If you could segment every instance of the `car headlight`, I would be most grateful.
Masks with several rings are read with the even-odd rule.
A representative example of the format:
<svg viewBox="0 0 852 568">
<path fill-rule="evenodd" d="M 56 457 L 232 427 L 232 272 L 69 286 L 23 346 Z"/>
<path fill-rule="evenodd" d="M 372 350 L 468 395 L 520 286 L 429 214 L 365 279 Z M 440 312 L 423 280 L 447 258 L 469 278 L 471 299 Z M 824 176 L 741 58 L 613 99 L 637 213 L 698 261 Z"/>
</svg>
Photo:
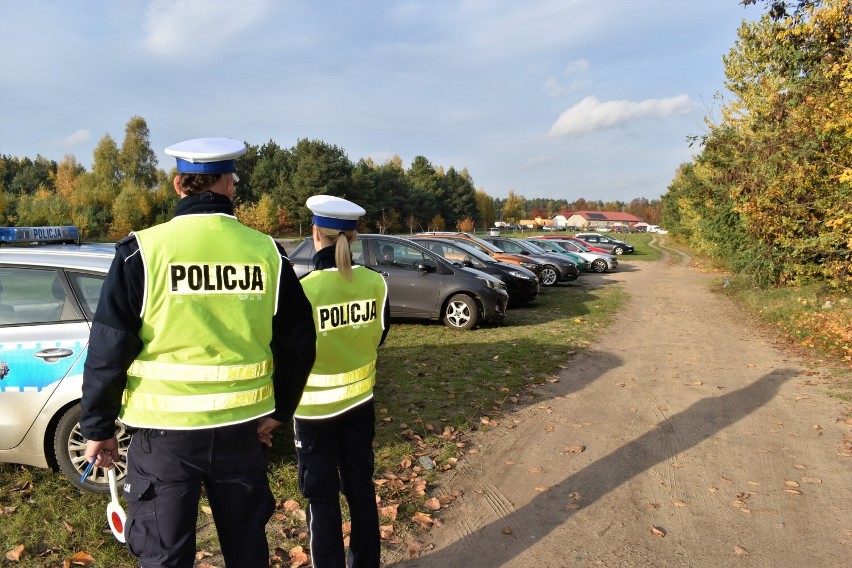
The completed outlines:
<svg viewBox="0 0 852 568">
<path fill-rule="evenodd" d="M 505 284 L 501 281 L 495 278 L 488 278 L 479 276 L 478 278 L 484 282 L 488 288 L 496 289 L 505 288 Z"/>
<path fill-rule="evenodd" d="M 529 280 L 538 281 L 534 274 L 532 275 L 527 274 L 517 271 L 511 271 L 507 273 L 512 277 L 524 280 Z"/>
<path fill-rule="evenodd" d="M 538 265 L 534 263 L 525 262 L 521 262 L 520 265 L 525 268 L 535 271 Z"/>
</svg>

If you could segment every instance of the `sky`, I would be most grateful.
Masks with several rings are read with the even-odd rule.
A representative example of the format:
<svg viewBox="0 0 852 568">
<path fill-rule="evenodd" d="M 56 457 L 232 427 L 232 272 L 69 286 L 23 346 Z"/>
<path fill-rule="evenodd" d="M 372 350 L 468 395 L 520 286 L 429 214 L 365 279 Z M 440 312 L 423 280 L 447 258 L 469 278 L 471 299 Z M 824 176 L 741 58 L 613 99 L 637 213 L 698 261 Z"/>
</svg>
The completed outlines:
<svg viewBox="0 0 852 568">
<path fill-rule="evenodd" d="M 170 171 L 175 161 L 162 150 L 175 143 L 197 137 L 231 137 L 259 146 L 269 141 L 290 149 L 301 139 L 319 140 L 342 149 L 353 163 L 367 157 L 380 164 L 398 155 L 406 168 L 416 156 L 425 156 L 435 168 L 467 170 L 476 188 L 503 199 L 510 191 L 527 198 L 608 201 L 654 200 L 665 194 L 679 164 L 690 161 L 700 149 L 689 145 L 688 137 L 707 133 L 706 119 L 718 120 L 726 92 L 723 58 L 734 46 L 740 24 L 760 18 L 764 5 L 744 7 L 736 0 L 357 0 L 0 0 L 0 155 L 61 160 L 68 154 L 90 170 L 93 150 L 106 134 L 121 145 L 128 120 L 137 115 L 146 120 L 160 169 Z"/>
</svg>

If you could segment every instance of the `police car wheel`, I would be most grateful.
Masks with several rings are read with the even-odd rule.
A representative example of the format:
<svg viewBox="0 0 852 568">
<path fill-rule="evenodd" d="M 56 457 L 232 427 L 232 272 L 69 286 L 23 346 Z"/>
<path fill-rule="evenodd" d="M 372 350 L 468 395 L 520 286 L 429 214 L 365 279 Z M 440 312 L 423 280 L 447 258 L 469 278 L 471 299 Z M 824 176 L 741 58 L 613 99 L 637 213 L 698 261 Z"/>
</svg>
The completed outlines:
<svg viewBox="0 0 852 568">
<path fill-rule="evenodd" d="M 86 438 L 80 432 L 79 420 L 81 412 L 80 404 L 74 404 L 62 416 L 57 424 L 53 442 L 54 456 L 60 470 L 74 486 L 84 491 L 98 493 L 109 493 L 109 487 L 106 469 L 94 467 L 84 483 L 79 481 L 87 464 L 85 457 Z M 116 477 L 120 487 L 126 474 L 126 457 L 131 435 L 123 424 L 116 422 L 116 435 L 118 439 L 121 461 L 115 464 L 116 470 Z"/>
<path fill-rule="evenodd" d="M 472 329 L 477 325 L 479 317 L 478 307 L 474 299 L 464 294 L 457 294 L 451 297 L 445 308 L 443 321 L 449 328 L 460 330 L 468 330 Z"/>
</svg>

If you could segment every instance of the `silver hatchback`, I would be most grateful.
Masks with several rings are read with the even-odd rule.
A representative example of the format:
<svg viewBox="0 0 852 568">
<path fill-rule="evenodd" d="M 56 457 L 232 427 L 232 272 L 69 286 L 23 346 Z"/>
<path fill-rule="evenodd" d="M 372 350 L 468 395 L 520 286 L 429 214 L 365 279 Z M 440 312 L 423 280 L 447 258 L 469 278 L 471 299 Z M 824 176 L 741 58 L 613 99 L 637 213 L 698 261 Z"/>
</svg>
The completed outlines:
<svg viewBox="0 0 852 568">
<path fill-rule="evenodd" d="M 93 492 L 109 492 L 106 472 L 98 468 L 81 484 L 80 477 L 86 465 L 84 454 L 86 441 L 78 428 L 83 370 L 92 319 L 107 272 L 115 253 L 114 244 L 42 244 L 46 242 L 72 242 L 77 240 L 73 227 L 48 227 L 22 237 L 22 228 L 0 228 L 0 275 L 0 461 L 59 469 L 76 487 Z M 117 422 L 120 450 L 125 455 L 130 434 Z M 124 477 L 126 461 L 117 463 L 118 478 Z"/>
</svg>

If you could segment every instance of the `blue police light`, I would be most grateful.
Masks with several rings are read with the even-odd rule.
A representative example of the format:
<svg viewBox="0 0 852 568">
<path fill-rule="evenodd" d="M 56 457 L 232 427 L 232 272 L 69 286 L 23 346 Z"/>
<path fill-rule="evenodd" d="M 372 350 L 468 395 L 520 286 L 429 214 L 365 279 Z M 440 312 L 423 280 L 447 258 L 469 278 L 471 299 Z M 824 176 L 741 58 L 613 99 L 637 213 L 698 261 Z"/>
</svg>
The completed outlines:
<svg viewBox="0 0 852 568">
<path fill-rule="evenodd" d="M 79 244 L 80 240 L 78 227 L 74 226 L 46 226 L 44 227 L 0 227 L 0 244 L 49 243 L 74 243 Z"/>
</svg>

